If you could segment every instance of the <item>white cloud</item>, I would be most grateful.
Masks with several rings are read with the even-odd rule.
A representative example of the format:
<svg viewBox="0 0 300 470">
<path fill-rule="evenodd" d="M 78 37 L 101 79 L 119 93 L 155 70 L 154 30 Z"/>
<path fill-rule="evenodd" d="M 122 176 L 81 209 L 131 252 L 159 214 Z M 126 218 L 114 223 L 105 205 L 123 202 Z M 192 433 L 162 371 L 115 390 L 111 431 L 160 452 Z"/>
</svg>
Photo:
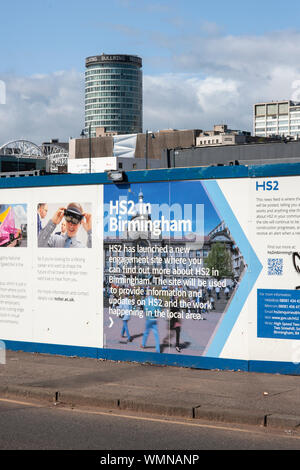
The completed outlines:
<svg viewBox="0 0 300 470">
<path fill-rule="evenodd" d="M 252 131 L 252 121 L 253 103 L 261 101 L 300 98 L 300 51 L 299 47 L 300 33 L 293 31 L 284 31 L 258 36 L 243 36 L 221 35 L 216 25 L 210 28 L 210 35 L 186 36 L 173 41 L 172 54 L 172 69 L 177 73 L 152 77 L 145 77 L 145 92 L 144 123 L 149 122 L 148 127 L 159 128 L 163 125 L 176 128 L 194 128 L 211 129 L 214 123 L 227 123 L 229 127 Z M 157 38 L 163 45 L 168 38 Z"/>
<path fill-rule="evenodd" d="M 202 32 L 197 36 L 182 35 L 176 39 L 156 35 L 156 41 L 164 45 L 161 58 L 165 54 L 170 73 L 144 74 L 143 96 L 144 100 L 144 129 L 154 130 L 170 128 L 185 129 L 190 128 L 211 129 L 214 124 L 227 123 L 229 127 L 244 130 L 252 130 L 252 107 L 255 102 L 268 100 L 287 99 L 300 99 L 300 49 L 298 45 L 300 41 L 300 33 L 293 31 L 286 31 L 258 36 L 235 36 L 222 34 L 216 24 L 202 24 Z M 68 140 L 69 136 L 78 136 L 84 126 L 84 75 L 75 71 L 60 71 L 49 75 L 40 74 L 28 77 L 8 76 L 0 76 L 6 88 L 6 104 L 0 104 L 0 145 L 11 139 L 25 138 L 38 144 L 51 138 L 58 138 L 62 141 Z M 147 58 L 143 57 L 144 69 Z M 203 34 L 203 29 L 210 34 Z"/>
<path fill-rule="evenodd" d="M 284 31 L 274 32 L 263 35 L 242 35 L 238 36 L 221 34 L 216 30 L 216 34 L 212 34 L 208 36 L 202 34 L 196 35 L 187 35 L 179 37 L 177 41 L 173 41 L 173 57 L 174 67 L 180 70 L 184 68 L 189 67 L 190 72 L 212 73 L 219 72 L 223 74 L 237 75 L 239 76 L 249 72 L 251 76 L 263 76 L 275 67 L 279 65 L 287 66 L 299 64 L 300 54 L 300 50 L 298 46 L 300 39 L 300 33 L 296 31 Z"/>
<path fill-rule="evenodd" d="M 71 136 L 79 135 L 84 125 L 84 80 L 82 75 L 74 71 L 62 71 L 47 75 L 36 75 L 28 77 L 10 76 L 6 75 L 0 77 L 6 86 L 6 105 L 0 105 L 0 145 L 8 141 L 23 138 L 39 144 L 52 138 L 58 138 L 62 141 L 66 141 Z"/>
<path fill-rule="evenodd" d="M 200 78 L 196 76 L 188 76 L 181 74 L 167 74 L 160 76 L 146 76 L 144 80 L 144 121 L 149 123 L 149 129 L 156 130 L 166 128 L 198 128 L 203 129 L 217 122 L 224 122 L 229 109 L 235 110 L 237 101 L 239 98 L 239 83 L 232 80 L 212 77 Z"/>
</svg>

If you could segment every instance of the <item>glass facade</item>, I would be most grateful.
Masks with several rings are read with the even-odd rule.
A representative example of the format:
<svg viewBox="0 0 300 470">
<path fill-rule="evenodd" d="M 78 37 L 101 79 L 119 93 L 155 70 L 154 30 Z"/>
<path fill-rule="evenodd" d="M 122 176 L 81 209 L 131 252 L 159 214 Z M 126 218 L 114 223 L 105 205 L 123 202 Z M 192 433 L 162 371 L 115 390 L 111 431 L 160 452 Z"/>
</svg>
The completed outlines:
<svg viewBox="0 0 300 470">
<path fill-rule="evenodd" d="M 96 136 L 95 127 L 104 127 L 107 132 L 115 132 L 122 134 L 142 133 L 142 60 L 136 56 L 118 55 L 107 55 L 103 54 L 100 56 L 91 57 L 86 59 L 85 85 L 85 130 L 87 134 L 89 130 L 89 126 L 91 126 L 91 136 Z"/>
</svg>

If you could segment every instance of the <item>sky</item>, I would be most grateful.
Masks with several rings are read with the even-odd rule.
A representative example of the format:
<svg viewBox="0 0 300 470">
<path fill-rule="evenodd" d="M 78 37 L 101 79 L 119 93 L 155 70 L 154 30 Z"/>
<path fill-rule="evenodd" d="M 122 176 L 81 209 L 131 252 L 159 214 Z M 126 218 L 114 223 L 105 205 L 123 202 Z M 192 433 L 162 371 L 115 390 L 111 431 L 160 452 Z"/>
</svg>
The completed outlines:
<svg viewBox="0 0 300 470">
<path fill-rule="evenodd" d="M 16 0 L 12 2 L 1 2 L 0 89 L 0 146 L 11 140 L 23 138 L 39 144 L 55 137 L 66 143 L 70 137 L 78 137 L 84 125 L 84 74 L 86 57 L 99 54 L 133 54 L 143 58 L 143 130 L 182 129 L 212 129 L 214 124 L 227 124 L 229 128 L 252 131 L 253 103 L 261 101 L 285 99 L 300 100 L 300 2 L 296 0 L 253 0 L 249 2 L 215 0 L 212 4 L 199 0 L 88 0 L 84 2 L 77 0 Z"/>
</svg>

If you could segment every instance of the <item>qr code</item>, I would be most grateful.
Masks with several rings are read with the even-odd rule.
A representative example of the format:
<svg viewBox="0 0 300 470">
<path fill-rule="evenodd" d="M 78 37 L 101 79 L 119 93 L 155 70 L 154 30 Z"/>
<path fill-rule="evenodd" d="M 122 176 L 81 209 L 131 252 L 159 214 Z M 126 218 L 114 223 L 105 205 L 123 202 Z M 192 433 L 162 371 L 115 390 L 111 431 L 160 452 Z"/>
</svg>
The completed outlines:
<svg viewBox="0 0 300 470">
<path fill-rule="evenodd" d="M 268 261 L 268 275 L 282 275 L 283 273 L 283 259 L 281 258 L 269 258 Z"/>
</svg>

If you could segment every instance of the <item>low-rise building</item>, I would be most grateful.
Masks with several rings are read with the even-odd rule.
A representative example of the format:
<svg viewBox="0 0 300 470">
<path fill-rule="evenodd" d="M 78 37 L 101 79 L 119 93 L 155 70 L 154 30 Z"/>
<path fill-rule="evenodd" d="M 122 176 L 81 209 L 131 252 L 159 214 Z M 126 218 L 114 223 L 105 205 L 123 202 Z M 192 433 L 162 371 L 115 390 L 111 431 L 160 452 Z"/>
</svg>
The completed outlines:
<svg viewBox="0 0 300 470">
<path fill-rule="evenodd" d="M 188 148 L 196 146 L 196 136 L 203 131 L 197 130 L 181 130 L 169 129 L 156 132 L 147 132 L 139 134 L 117 134 L 107 131 L 104 127 L 96 129 L 96 137 L 90 137 L 86 134 L 81 136 L 81 138 L 71 138 L 69 141 L 69 158 L 68 171 L 72 173 L 85 172 L 96 172 L 108 170 L 132 170 L 156 168 L 164 168 L 168 166 L 167 162 L 162 161 L 162 153 L 164 149 Z"/>
<path fill-rule="evenodd" d="M 256 139 L 252 137 L 250 132 L 246 131 L 236 130 L 229 129 L 227 125 L 223 124 L 221 125 L 214 125 L 214 129 L 209 131 L 204 131 L 199 134 L 196 138 L 196 146 L 209 146 L 232 145 L 241 144 L 253 142 Z"/>
</svg>

